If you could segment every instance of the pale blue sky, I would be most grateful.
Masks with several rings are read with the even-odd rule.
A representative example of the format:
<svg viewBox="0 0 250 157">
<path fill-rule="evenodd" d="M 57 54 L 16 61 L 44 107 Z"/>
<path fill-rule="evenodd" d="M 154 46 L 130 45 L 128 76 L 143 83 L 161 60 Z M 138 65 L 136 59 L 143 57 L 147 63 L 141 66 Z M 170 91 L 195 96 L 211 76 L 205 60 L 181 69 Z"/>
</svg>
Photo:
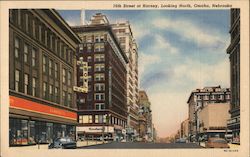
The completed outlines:
<svg viewBox="0 0 250 157">
<path fill-rule="evenodd" d="M 139 46 L 139 71 L 140 89 L 146 90 L 152 104 L 153 118 L 159 136 L 163 137 L 175 133 L 180 126 L 180 122 L 186 119 L 188 114 L 187 100 L 192 90 L 206 86 L 215 86 L 220 85 L 223 87 L 229 87 L 229 59 L 226 50 L 230 40 L 229 32 L 229 10 L 126 10 L 86 10 L 86 20 L 88 21 L 92 15 L 98 12 L 105 14 L 111 23 L 123 21 L 129 21 L 131 25 L 134 35 Z M 65 20 L 71 25 L 80 25 L 80 10 L 70 11 L 59 11 Z"/>
</svg>

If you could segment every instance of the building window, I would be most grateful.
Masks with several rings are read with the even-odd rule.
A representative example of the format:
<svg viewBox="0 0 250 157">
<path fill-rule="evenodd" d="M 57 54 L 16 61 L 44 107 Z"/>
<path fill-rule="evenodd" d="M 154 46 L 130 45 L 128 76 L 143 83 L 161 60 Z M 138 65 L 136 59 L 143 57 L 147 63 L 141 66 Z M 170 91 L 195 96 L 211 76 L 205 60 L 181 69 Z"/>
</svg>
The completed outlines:
<svg viewBox="0 0 250 157">
<path fill-rule="evenodd" d="M 103 54 L 95 54 L 94 57 L 94 61 L 96 62 L 105 61 L 105 55 Z"/>
<path fill-rule="evenodd" d="M 105 100 L 105 94 L 103 93 L 96 93 L 95 96 L 95 100 Z"/>
<path fill-rule="evenodd" d="M 72 101 L 72 97 L 71 93 L 68 93 L 68 106 L 71 106 Z"/>
<path fill-rule="evenodd" d="M 92 48 L 91 44 L 87 44 L 87 52 L 91 52 Z"/>
<path fill-rule="evenodd" d="M 15 53 L 15 58 L 19 58 L 20 54 L 20 40 L 17 38 L 15 38 L 15 51 L 14 49 Z"/>
<path fill-rule="evenodd" d="M 92 72 L 92 66 L 88 66 L 88 72 Z"/>
<path fill-rule="evenodd" d="M 95 105 L 95 109 L 98 110 L 104 110 L 105 108 L 105 104 L 103 103 L 96 103 Z"/>
<path fill-rule="evenodd" d="M 32 48 L 32 67 L 35 67 L 36 65 L 36 53 L 37 53 L 36 49 Z"/>
<path fill-rule="evenodd" d="M 101 73 L 102 74 L 95 74 L 94 77 L 95 81 L 104 81 L 105 79 L 105 75 Z"/>
<path fill-rule="evenodd" d="M 55 68 L 55 73 L 54 76 L 55 74 L 55 79 L 58 79 L 59 74 L 58 71 L 58 63 L 56 63 L 54 64 Z"/>
<path fill-rule="evenodd" d="M 53 100 L 53 86 L 51 85 L 49 85 L 49 98 L 52 102 Z"/>
<path fill-rule="evenodd" d="M 47 71 L 47 58 L 44 54 L 43 59 L 43 72 L 46 73 Z"/>
<path fill-rule="evenodd" d="M 47 99 L 47 83 L 45 81 L 43 84 L 43 98 L 46 99 Z"/>
<path fill-rule="evenodd" d="M 55 87 L 54 91 L 55 89 L 55 102 L 58 103 L 59 103 L 59 94 L 58 87 Z"/>
<path fill-rule="evenodd" d="M 105 84 L 103 83 L 99 83 L 95 84 L 95 91 L 105 91 Z"/>
<path fill-rule="evenodd" d="M 92 80 L 92 76 L 88 76 L 88 82 L 91 82 Z"/>
<path fill-rule="evenodd" d="M 67 77 L 68 75 L 68 86 L 71 86 L 72 80 L 71 72 L 69 70 Z"/>
<path fill-rule="evenodd" d="M 20 90 L 20 71 L 19 70 L 15 70 L 15 91 L 19 92 Z"/>
<path fill-rule="evenodd" d="M 63 92 L 63 96 L 62 94 L 63 100 L 64 103 L 62 103 L 66 106 L 68 106 L 67 101 L 67 96 L 66 98 L 67 94 L 66 93 L 68 92 L 64 91 Z"/>
<path fill-rule="evenodd" d="M 105 69 L 105 65 L 103 64 L 95 64 L 95 72 L 98 72 L 106 70 Z"/>
<path fill-rule="evenodd" d="M 92 123 L 92 115 L 82 115 L 84 116 L 80 115 L 79 118 L 79 123 Z"/>
<path fill-rule="evenodd" d="M 53 62 L 50 58 L 49 60 L 49 76 L 52 76 L 52 66 Z"/>
<path fill-rule="evenodd" d="M 36 96 L 36 78 L 33 77 L 32 80 L 32 96 Z"/>
<path fill-rule="evenodd" d="M 90 56 L 87 57 L 87 62 L 92 62 L 92 57 Z"/>
<path fill-rule="evenodd" d="M 104 43 L 97 43 L 99 44 L 95 44 L 94 47 L 94 52 L 100 52 L 104 51 Z"/>
<path fill-rule="evenodd" d="M 105 121 L 104 115 L 95 115 L 95 123 L 104 123 Z"/>
<path fill-rule="evenodd" d="M 92 115 L 85 115 L 87 116 L 83 116 L 83 123 L 92 123 Z"/>
<path fill-rule="evenodd" d="M 86 39 L 87 42 L 91 43 L 92 41 L 92 36 L 87 36 Z"/>
<path fill-rule="evenodd" d="M 24 63 L 28 63 L 28 53 L 29 55 L 28 49 L 28 45 L 26 44 L 24 44 Z"/>
<path fill-rule="evenodd" d="M 66 83 L 66 69 L 63 68 L 63 78 L 62 82 L 65 83 Z"/>
<path fill-rule="evenodd" d="M 28 90 L 29 80 L 29 75 L 28 74 L 24 74 L 24 93 L 27 94 L 28 94 Z"/>
</svg>

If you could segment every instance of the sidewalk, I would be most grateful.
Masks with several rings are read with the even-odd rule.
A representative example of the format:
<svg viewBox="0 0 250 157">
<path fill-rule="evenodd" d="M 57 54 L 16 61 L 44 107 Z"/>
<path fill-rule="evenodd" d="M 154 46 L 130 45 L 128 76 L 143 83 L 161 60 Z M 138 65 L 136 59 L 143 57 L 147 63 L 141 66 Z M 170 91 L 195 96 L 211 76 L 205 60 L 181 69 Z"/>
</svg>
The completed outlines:
<svg viewBox="0 0 250 157">
<path fill-rule="evenodd" d="M 97 141 L 89 140 L 87 141 L 77 141 L 77 147 L 82 147 L 94 145 L 105 144 L 109 142 L 105 141 L 104 140 L 104 144 L 103 141 Z"/>
<path fill-rule="evenodd" d="M 24 146 L 11 147 L 9 148 L 16 151 L 21 150 L 45 150 L 47 149 L 48 151 L 48 144 L 40 144 L 40 145 Z M 104 143 L 101 141 L 96 141 L 91 140 L 87 141 L 77 141 L 77 147 L 82 147 L 94 145 L 104 144 L 105 143 L 105 144 L 109 142 L 105 141 L 104 142 Z"/>
</svg>

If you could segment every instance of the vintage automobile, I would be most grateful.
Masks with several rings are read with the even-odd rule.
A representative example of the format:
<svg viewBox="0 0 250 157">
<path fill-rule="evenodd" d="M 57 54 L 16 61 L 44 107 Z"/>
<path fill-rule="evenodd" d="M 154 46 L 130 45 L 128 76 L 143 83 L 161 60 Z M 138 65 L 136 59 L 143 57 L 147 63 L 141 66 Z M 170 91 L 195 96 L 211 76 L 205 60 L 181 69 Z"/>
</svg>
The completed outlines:
<svg viewBox="0 0 250 157">
<path fill-rule="evenodd" d="M 75 141 L 72 139 L 68 137 L 63 137 L 55 139 L 52 143 L 49 144 L 48 148 L 51 149 L 55 148 L 59 149 L 57 148 L 66 149 L 76 149 L 76 141 Z"/>
<path fill-rule="evenodd" d="M 207 142 L 205 143 L 205 147 L 208 148 L 229 148 L 229 146 L 226 140 L 222 138 L 215 137 L 213 138 L 209 138 Z"/>
</svg>

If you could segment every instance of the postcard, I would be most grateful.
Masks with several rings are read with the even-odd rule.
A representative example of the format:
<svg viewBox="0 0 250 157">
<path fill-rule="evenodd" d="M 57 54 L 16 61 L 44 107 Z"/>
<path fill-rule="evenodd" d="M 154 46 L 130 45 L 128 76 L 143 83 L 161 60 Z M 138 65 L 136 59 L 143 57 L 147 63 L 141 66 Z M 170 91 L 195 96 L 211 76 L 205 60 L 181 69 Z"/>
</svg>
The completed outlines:
<svg viewBox="0 0 250 157">
<path fill-rule="evenodd" d="M 0 56 L 1 92 L 1 147 L 0 151 L 2 157 L 19 156 L 101 156 L 105 153 L 110 156 L 240 156 L 249 156 L 249 1 L 240 1 L 38 1 L 1 1 L 1 52 Z"/>
</svg>

